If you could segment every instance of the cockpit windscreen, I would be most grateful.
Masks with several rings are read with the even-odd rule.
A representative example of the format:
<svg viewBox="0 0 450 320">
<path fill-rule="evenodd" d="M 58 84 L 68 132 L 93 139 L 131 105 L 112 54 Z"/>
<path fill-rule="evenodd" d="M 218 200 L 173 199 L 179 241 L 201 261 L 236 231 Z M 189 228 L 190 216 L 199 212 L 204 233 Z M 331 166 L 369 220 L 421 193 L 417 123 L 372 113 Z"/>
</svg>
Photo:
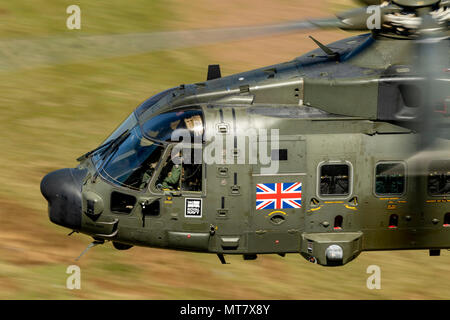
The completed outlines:
<svg viewBox="0 0 450 320">
<path fill-rule="evenodd" d="M 103 178 L 116 184 L 137 189 L 142 189 L 146 187 L 161 158 L 164 148 L 162 145 L 149 140 L 142 136 L 140 128 L 137 125 L 130 133 L 123 142 L 113 148 L 105 162 L 99 170 Z"/>
</svg>

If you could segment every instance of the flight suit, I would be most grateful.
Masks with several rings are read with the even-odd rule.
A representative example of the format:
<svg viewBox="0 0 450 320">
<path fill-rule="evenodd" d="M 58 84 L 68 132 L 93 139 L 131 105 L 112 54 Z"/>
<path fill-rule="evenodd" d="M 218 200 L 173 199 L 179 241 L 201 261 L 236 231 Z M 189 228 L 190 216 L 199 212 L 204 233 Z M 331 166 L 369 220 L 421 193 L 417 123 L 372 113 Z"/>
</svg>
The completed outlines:
<svg viewBox="0 0 450 320">
<path fill-rule="evenodd" d="M 175 164 L 172 168 L 171 172 L 168 175 L 164 180 L 162 184 L 162 188 L 165 189 L 177 189 L 179 186 L 179 182 L 181 175 L 181 165 Z"/>
<path fill-rule="evenodd" d="M 150 169 L 152 170 L 148 170 L 143 174 L 142 181 L 140 187 L 140 189 L 143 189 L 147 185 L 153 174 L 154 170 L 155 169 Z"/>
</svg>

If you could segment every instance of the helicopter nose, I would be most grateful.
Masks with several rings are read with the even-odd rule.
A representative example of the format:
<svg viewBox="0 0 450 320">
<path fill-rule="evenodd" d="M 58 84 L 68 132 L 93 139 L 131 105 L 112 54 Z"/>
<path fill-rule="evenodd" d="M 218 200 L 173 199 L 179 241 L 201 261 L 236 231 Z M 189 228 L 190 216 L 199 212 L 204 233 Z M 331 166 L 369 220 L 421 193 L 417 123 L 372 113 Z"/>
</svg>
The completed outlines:
<svg viewBox="0 0 450 320">
<path fill-rule="evenodd" d="M 41 193 L 48 202 L 49 210 L 49 217 L 52 222 L 61 226 L 76 230 L 81 229 L 82 199 L 81 192 L 83 179 L 86 176 L 87 170 L 72 169 L 66 168 L 49 173 L 41 180 Z"/>
</svg>

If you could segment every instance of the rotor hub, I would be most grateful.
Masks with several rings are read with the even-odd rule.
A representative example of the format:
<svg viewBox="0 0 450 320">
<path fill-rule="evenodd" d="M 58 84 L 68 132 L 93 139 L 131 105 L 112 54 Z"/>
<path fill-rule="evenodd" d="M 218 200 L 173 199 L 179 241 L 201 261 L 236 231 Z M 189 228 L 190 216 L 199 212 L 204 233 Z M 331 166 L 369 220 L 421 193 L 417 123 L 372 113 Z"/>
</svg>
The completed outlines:
<svg viewBox="0 0 450 320">
<path fill-rule="evenodd" d="M 393 0 L 394 4 L 402 7 L 402 10 L 385 14 L 383 18 L 383 23 L 381 33 L 385 35 L 405 37 L 406 38 L 417 38 L 428 29 L 424 24 L 424 20 L 425 18 L 432 22 L 431 25 L 433 29 L 439 28 L 443 31 L 447 30 L 450 19 L 450 7 L 438 0 L 419 1 L 401 0 Z"/>
</svg>

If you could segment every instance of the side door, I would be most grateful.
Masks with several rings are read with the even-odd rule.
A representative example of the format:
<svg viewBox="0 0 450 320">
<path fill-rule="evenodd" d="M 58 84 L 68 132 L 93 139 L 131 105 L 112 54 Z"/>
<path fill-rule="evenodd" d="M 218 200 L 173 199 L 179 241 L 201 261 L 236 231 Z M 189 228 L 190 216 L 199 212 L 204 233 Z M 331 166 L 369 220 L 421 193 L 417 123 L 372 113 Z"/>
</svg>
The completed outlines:
<svg viewBox="0 0 450 320">
<path fill-rule="evenodd" d="M 155 194 L 159 194 L 161 206 L 160 210 L 164 220 L 168 247 L 179 249 L 206 251 L 209 245 L 210 229 L 205 212 L 206 183 L 204 165 L 203 163 L 195 163 L 194 155 L 202 152 L 201 146 L 191 150 L 190 154 L 178 154 L 177 159 L 172 158 L 172 151 L 175 145 L 170 145 L 162 161 L 156 177 L 152 183 L 152 190 Z"/>
<path fill-rule="evenodd" d="M 355 183 L 354 164 L 356 159 L 351 155 L 337 155 L 330 159 L 316 158 L 311 157 L 311 171 L 315 170 L 314 181 L 314 189 L 309 200 L 305 220 L 305 231 L 309 233 L 314 232 L 335 232 L 356 231 L 355 229 L 358 225 L 358 196 L 354 189 Z"/>
<path fill-rule="evenodd" d="M 142 194 L 137 197 L 136 211 L 134 219 L 137 220 L 135 224 L 140 227 L 134 229 L 132 238 L 135 242 L 157 247 L 168 247 L 167 227 L 170 223 L 170 217 L 164 208 L 165 197 L 163 193 L 155 189 L 155 182 L 161 171 L 161 165 L 170 155 L 170 148 L 165 148 L 158 163 L 153 165 L 154 169 L 151 175 L 148 175 L 145 179 L 150 179 L 146 181 L 143 180 L 144 188 Z"/>
</svg>

